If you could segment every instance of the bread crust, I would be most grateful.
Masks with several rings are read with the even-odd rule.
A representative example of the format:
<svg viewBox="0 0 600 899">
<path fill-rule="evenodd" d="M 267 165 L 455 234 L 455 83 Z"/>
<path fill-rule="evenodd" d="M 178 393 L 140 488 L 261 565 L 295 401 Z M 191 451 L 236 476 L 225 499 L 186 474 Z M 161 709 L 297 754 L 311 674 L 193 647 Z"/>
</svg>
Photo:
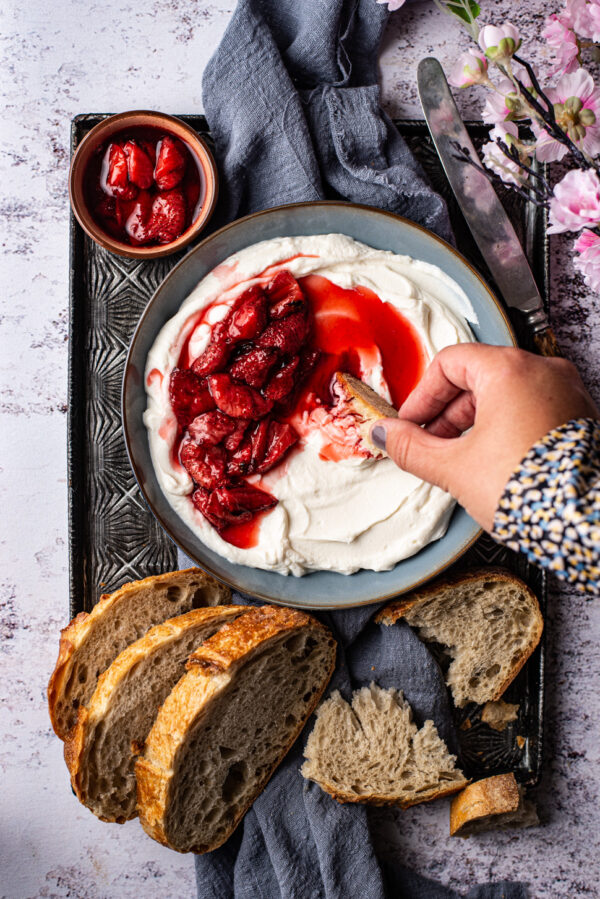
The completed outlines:
<svg viewBox="0 0 600 899">
<path fill-rule="evenodd" d="M 426 802 L 454 794 L 463 789 L 471 782 L 464 777 L 463 780 L 454 783 L 445 788 L 436 787 L 424 792 L 417 798 L 409 800 L 400 800 L 393 796 L 383 796 L 379 794 L 364 794 L 359 797 L 352 793 L 346 793 L 333 785 L 321 780 L 317 781 L 319 786 L 341 804 L 351 803 L 358 804 L 365 804 L 377 807 L 397 807 L 404 809 Z"/>
<path fill-rule="evenodd" d="M 219 619 L 224 624 L 248 612 L 249 606 L 204 606 L 168 620 L 150 629 L 143 637 L 131 644 L 119 654 L 107 670 L 100 675 L 94 692 L 86 707 L 80 707 L 75 727 L 67 734 L 64 744 L 64 758 L 70 773 L 72 787 L 79 800 L 104 821 L 123 823 L 127 817 L 106 817 L 100 814 L 89 804 L 84 785 L 84 776 L 89 740 L 99 722 L 106 714 L 114 691 L 128 676 L 135 666 L 166 643 L 177 638 L 190 628 L 199 628 Z"/>
<path fill-rule="evenodd" d="M 226 841 L 296 740 L 309 716 L 316 707 L 335 668 L 335 642 L 328 629 L 318 621 L 305 613 L 284 607 L 254 607 L 245 615 L 224 627 L 198 648 L 189 658 L 186 672 L 162 706 L 146 741 L 145 753 L 136 763 L 138 813 L 144 830 L 157 841 L 177 851 L 183 851 L 169 841 L 166 822 L 174 776 L 174 767 L 178 750 L 185 742 L 189 729 L 202 716 L 208 714 L 211 701 L 222 694 L 239 670 L 268 647 L 295 632 L 306 629 L 329 637 L 332 649 L 329 670 L 321 686 L 314 695 L 301 722 L 263 780 L 245 805 L 232 819 L 225 835 L 209 847 L 193 847 L 190 851 L 200 853 L 216 849 Z"/>
<path fill-rule="evenodd" d="M 228 605 L 231 601 L 231 590 L 198 567 L 170 572 L 127 583 L 111 594 L 102 594 L 90 613 L 80 612 L 61 632 L 57 662 L 49 680 L 47 691 L 49 714 L 53 729 L 59 738 L 65 740 L 68 730 L 62 729 L 58 716 L 59 703 L 65 698 L 76 655 L 89 637 L 98 621 L 108 614 L 114 614 L 115 607 L 125 603 L 142 589 L 152 589 L 178 582 L 183 578 L 194 578 L 199 577 L 215 590 L 218 600 L 215 605 Z"/>
<path fill-rule="evenodd" d="M 456 836 L 463 827 L 488 816 L 505 814 L 518 811 L 521 801 L 521 794 L 513 772 L 509 773 L 493 776 L 470 784 L 457 796 L 452 801 L 450 808 L 450 836 Z"/>
<path fill-rule="evenodd" d="M 527 584 L 507 570 L 499 567 L 475 569 L 438 580 L 429 585 L 409 593 L 385 606 L 374 618 L 377 624 L 392 625 L 401 618 L 405 617 L 407 612 L 435 598 L 445 589 L 482 580 L 503 583 L 508 583 L 518 586 L 528 598 L 535 618 L 535 626 L 533 634 L 519 659 L 510 669 L 508 674 L 493 694 L 489 697 L 489 701 L 496 701 L 501 697 L 520 671 L 539 643 L 543 630 L 544 623 L 537 598 Z"/>
<path fill-rule="evenodd" d="M 344 402 L 349 412 L 355 417 L 356 425 L 362 439 L 367 445 L 370 451 L 380 457 L 387 456 L 386 452 L 372 442 L 370 434 L 371 427 L 375 422 L 385 418 L 395 418 L 398 414 L 396 409 L 366 384 L 348 373 L 335 372 L 332 388 L 334 395 Z"/>
</svg>

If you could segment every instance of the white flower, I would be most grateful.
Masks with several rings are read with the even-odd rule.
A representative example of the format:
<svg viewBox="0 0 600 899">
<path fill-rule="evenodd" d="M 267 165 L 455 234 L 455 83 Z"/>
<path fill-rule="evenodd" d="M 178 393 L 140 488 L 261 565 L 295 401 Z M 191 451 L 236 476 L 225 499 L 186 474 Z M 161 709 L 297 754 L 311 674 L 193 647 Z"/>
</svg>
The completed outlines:
<svg viewBox="0 0 600 899">
<path fill-rule="evenodd" d="M 509 147 L 513 139 L 518 139 L 518 128 L 513 122 L 505 122 L 494 127 L 490 133 L 491 140 L 483 146 L 482 151 L 485 166 L 501 177 L 505 183 L 521 185 L 527 176 L 516 162 L 505 155 L 501 148 L 497 144 L 495 140 L 499 139 Z"/>
<path fill-rule="evenodd" d="M 472 86 L 483 82 L 487 80 L 487 73 L 488 65 L 487 60 L 483 54 L 473 50 L 461 54 L 452 69 L 448 78 L 449 83 L 454 87 L 461 88 Z"/>
<path fill-rule="evenodd" d="M 554 194 L 550 202 L 550 212 L 549 216 L 550 226 L 547 230 L 549 234 L 580 230 L 587 225 L 594 226 L 600 224 L 600 180 L 594 170 L 575 169 L 568 172 L 560 182 L 554 187 Z"/>
<path fill-rule="evenodd" d="M 489 59 L 500 63 L 510 61 L 513 55 L 519 48 L 522 42 L 517 28 L 510 23 L 506 23 L 500 26 L 489 25 L 483 26 L 480 31 L 478 40 L 481 48 Z"/>
<path fill-rule="evenodd" d="M 401 8 L 404 4 L 406 0 L 377 0 L 377 4 L 387 4 L 389 12 L 394 12 Z"/>
</svg>

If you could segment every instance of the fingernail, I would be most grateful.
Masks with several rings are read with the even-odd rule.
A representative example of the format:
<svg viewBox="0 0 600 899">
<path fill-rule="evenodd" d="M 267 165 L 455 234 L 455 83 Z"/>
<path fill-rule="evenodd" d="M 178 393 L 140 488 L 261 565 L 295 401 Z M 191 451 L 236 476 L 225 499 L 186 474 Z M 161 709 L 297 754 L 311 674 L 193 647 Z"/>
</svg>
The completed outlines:
<svg viewBox="0 0 600 899">
<path fill-rule="evenodd" d="M 372 428 L 370 436 L 373 443 L 380 449 L 385 451 L 386 447 L 386 429 L 384 425 L 377 424 Z"/>
</svg>

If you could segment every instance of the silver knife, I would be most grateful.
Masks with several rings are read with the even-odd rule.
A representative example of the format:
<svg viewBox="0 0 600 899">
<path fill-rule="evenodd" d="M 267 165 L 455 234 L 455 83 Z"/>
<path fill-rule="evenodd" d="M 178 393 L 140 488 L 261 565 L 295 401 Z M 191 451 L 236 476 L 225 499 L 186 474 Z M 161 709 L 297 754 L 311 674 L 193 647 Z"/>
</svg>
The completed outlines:
<svg viewBox="0 0 600 899">
<path fill-rule="evenodd" d="M 451 187 L 473 236 L 507 305 L 521 311 L 533 333 L 533 338 L 539 352 L 548 356 L 560 355 L 555 336 L 550 326 L 539 291 L 522 247 L 515 231 L 491 184 L 483 173 L 458 156 L 456 141 L 481 168 L 481 163 L 458 111 L 441 65 L 436 58 L 430 57 L 420 61 L 417 76 L 420 99 L 432 139 Z"/>
</svg>

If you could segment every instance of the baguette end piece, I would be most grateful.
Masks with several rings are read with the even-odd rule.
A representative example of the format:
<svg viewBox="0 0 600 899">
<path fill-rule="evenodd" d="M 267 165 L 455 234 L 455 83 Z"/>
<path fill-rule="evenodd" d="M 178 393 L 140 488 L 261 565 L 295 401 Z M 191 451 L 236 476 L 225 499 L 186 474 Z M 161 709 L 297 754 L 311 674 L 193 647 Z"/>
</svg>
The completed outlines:
<svg viewBox="0 0 600 899">
<path fill-rule="evenodd" d="M 470 784 L 453 799 L 450 808 L 450 835 L 466 838 L 474 834 L 489 830 L 533 826 L 539 823 L 533 803 L 524 798 L 523 789 L 516 781 L 513 772 L 494 776 Z"/>
</svg>

